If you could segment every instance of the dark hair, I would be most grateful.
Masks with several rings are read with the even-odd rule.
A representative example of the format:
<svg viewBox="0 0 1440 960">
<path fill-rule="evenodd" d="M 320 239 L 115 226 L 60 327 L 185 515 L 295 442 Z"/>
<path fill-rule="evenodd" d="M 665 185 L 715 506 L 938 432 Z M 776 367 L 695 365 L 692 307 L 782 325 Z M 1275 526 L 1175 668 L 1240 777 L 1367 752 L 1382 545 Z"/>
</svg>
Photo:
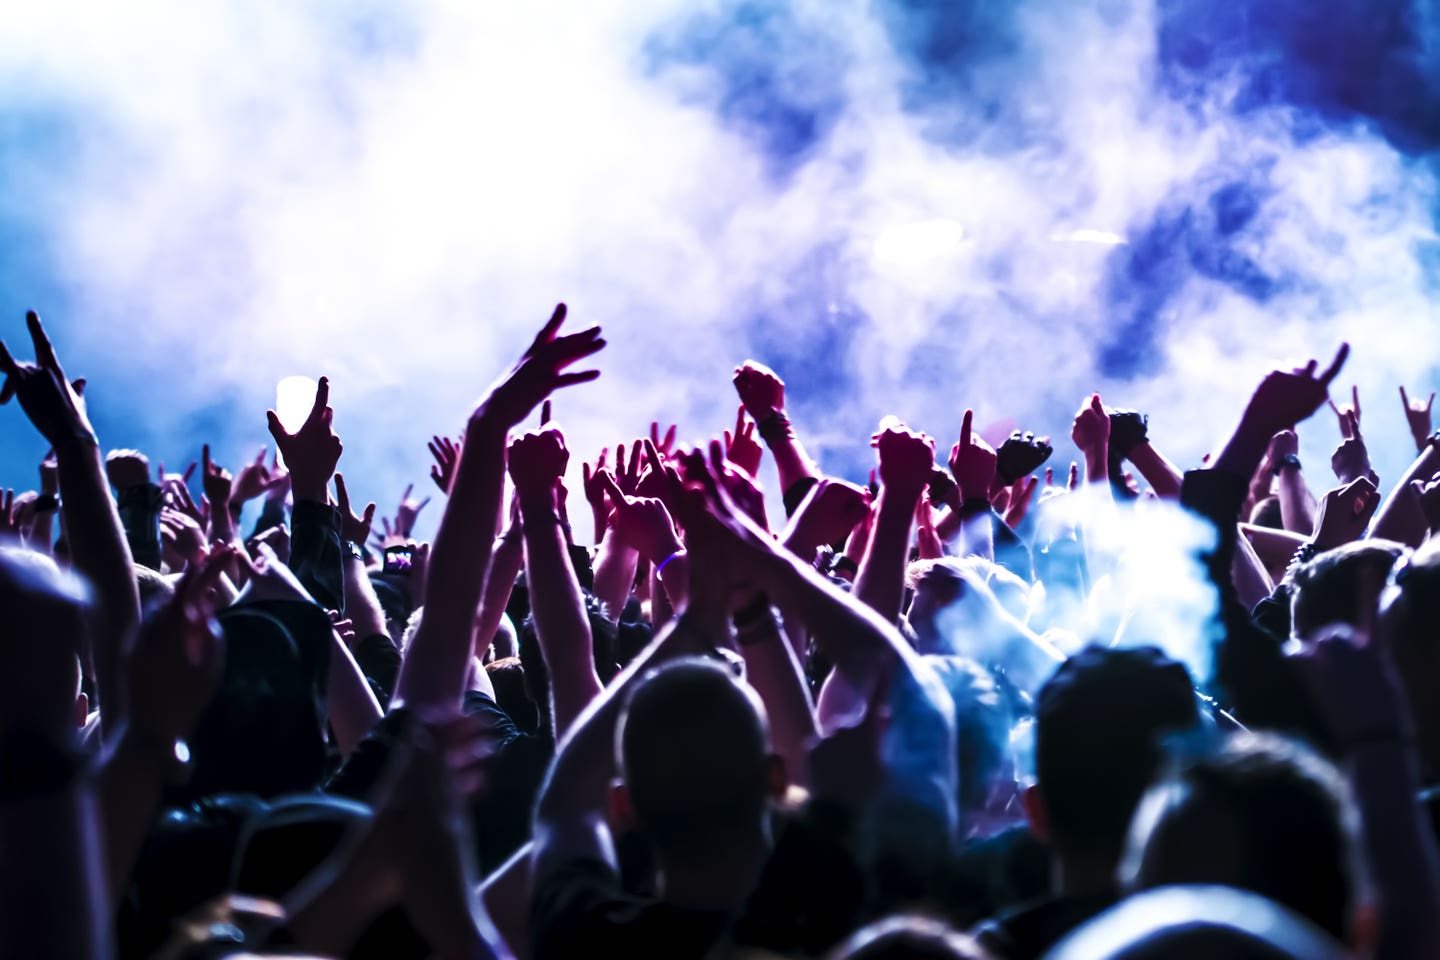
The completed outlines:
<svg viewBox="0 0 1440 960">
<path fill-rule="evenodd" d="M 767 805 L 769 756 L 766 721 L 755 695 L 722 666 L 708 659 L 687 658 L 664 665 L 641 679 L 629 697 L 620 720 L 618 742 L 622 776 L 640 827 L 658 850 L 683 853 L 716 849 L 737 831 L 761 822 Z"/>
<path fill-rule="evenodd" d="M 976 960 L 988 956 L 976 941 L 939 920 L 922 916 L 902 915 L 882 919 L 856 932 L 829 955 L 830 960 Z"/>
<path fill-rule="evenodd" d="M 1296 570 L 1292 576 L 1293 585 L 1292 626 L 1295 633 L 1302 636 L 1331 623 L 1360 624 L 1369 612 L 1356 609 L 1360 601 L 1374 604 L 1394 563 L 1407 552 L 1404 545 L 1393 541 L 1372 539 L 1350 543 L 1320 554 Z M 1373 587 L 1368 596 L 1359 589 L 1367 580 Z"/>
<path fill-rule="evenodd" d="M 1131 852 L 1135 885 L 1145 888 L 1176 884 L 1218 884 L 1253 891 L 1294 910 L 1341 940 L 1346 938 L 1356 891 L 1355 818 L 1340 774 L 1317 754 L 1295 742 L 1274 735 L 1245 733 L 1234 735 L 1216 755 L 1191 762 L 1174 770 L 1146 794 L 1136 818 Z"/>
<path fill-rule="evenodd" d="M 1199 721 L 1192 682 L 1184 667 L 1155 648 L 1113 649 L 1091 644 L 1062 663 L 1040 691 L 1037 701 L 1035 741 L 1037 784 L 1045 806 L 1052 841 L 1060 857 L 1096 864 L 1114 863 L 1119 858 L 1134 808 L 1154 775 L 1160 758 L 1159 739 L 1167 732 L 1192 727 Z"/>
<path fill-rule="evenodd" d="M 523 733 L 535 733 L 538 725 L 538 712 L 535 704 L 525 690 L 525 672 L 519 657 L 507 657 L 490 662 L 485 668 L 495 692 L 495 701 Z"/>
</svg>

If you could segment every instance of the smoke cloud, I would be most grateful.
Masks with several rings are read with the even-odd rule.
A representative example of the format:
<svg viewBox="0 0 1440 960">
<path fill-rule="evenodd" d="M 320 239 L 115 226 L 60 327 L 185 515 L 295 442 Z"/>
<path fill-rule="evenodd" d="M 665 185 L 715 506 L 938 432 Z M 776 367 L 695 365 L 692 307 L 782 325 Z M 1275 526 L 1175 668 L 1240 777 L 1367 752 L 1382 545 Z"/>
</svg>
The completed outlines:
<svg viewBox="0 0 1440 960">
<path fill-rule="evenodd" d="M 670 419 L 693 441 L 718 433 L 733 416 L 730 368 L 754 355 L 787 377 L 796 426 L 829 471 L 862 479 L 873 425 L 888 412 L 943 438 L 957 431 L 962 408 L 1062 437 L 1082 396 L 1149 411 L 1155 445 L 1187 466 L 1218 445 L 1253 385 L 1278 357 L 1329 356 L 1342 338 L 1356 346 L 1342 383 L 1360 382 L 1373 460 L 1387 483 L 1411 455 L 1395 386 L 1434 387 L 1436 263 L 1437 26 L 1427 6 L 1358 0 L 1329 4 L 1128 0 L 684 2 L 320 3 L 137 0 L 120 6 L 56 0 L 8 8 L 0 49 L 0 327 L 13 343 L 26 305 L 49 317 L 69 368 L 90 377 L 93 413 L 106 446 L 137 446 L 172 464 L 195 458 L 203 438 L 233 465 L 266 439 L 263 413 L 283 377 L 329 375 L 352 490 L 388 505 L 406 482 L 425 483 L 427 436 L 457 430 L 472 403 L 561 299 L 579 322 L 606 326 L 602 380 L 562 396 L 555 410 L 579 456 Z M 1302 429 L 1303 457 L 1319 479 L 1339 433 L 1326 414 Z M 12 418 L 0 442 L 14 484 L 41 451 Z"/>
</svg>

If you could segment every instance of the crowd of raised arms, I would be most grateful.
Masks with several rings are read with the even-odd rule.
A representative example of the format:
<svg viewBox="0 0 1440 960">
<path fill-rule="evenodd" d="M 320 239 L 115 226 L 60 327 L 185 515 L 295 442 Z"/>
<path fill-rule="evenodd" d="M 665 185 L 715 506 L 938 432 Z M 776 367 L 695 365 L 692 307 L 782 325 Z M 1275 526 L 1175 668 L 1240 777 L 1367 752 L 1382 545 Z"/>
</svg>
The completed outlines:
<svg viewBox="0 0 1440 960">
<path fill-rule="evenodd" d="M 947 449 L 890 416 L 870 440 L 877 462 L 868 487 L 827 476 L 788 417 L 784 381 L 754 360 L 734 370 L 739 411 L 732 429 L 678 444 L 674 426 L 587 456 L 581 500 L 562 483 L 572 451 L 550 415 L 550 395 L 599 377 L 600 328 L 564 333 L 561 305 L 508 372 L 477 401 L 460 436 L 430 442 L 440 521 L 431 543 L 411 539 L 423 501 L 406 494 L 379 527 L 358 475 L 345 478 L 324 377 L 303 425 L 267 413 L 273 445 L 232 474 L 209 455 L 181 475 L 153 469 L 141 451 L 106 449 L 37 315 L 27 315 L 33 362 L 12 337 L 0 345 L 3 390 L 50 446 L 35 492 L 4 493 L 0 522 L 0 956 L 13 957 L 871 958 L 1440 957 L 1440 806 L 1426 790 L 1440 782 L 1440 438 L 1431 432 L 1431 402 L 1400 397 L 1417 453 L 1406 474 L 1381 487 L 1365 449 L 1358 390 L 1337 407 L 1328 394 L 1349 353 L 1263 378 L 1221 448 L 1184 473 L 1148 438 L 1146 417 L 1085 397 L 1070 429 L 1084 463 L 1052 475 L 1049 437 L 1018 431 L 992 447 L 957 409 L 959 441 Z M 1106 529 L 1168 511 L 1214 528 L 1195 577 L 1214 590 L 1208 676 L 1160 652 L 1167 638 L 1134 635 L 1153 596 L 1096 602 L 1126 557 Z M 1339 437 L 1329 476 L 1299 464 L 1295 428 L 1330 403 L 1319 427 Z M 7 462 L 4 483 L 25 485 L 35 467 Z M 783 495 L 785 517 L 768 516 L 762 484 Z M 239 528 L 245 504 L 259 505 L 259 522 Z"/>
</svg>

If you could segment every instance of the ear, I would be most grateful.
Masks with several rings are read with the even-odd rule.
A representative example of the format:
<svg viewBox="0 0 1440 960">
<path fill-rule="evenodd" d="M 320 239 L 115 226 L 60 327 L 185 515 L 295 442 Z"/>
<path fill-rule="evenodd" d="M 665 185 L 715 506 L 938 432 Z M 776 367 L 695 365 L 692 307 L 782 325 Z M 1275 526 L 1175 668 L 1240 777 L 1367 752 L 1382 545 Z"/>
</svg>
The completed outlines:
<svg viewBox="0 0 1440 960">
<path fill-rule="evenodd" d="M 781 801 L 786 797 L 789 785 L 789 777 L 784 759 L 780 755 L 772 754 L 766 758 L 766 779 L 767 793 L 772 800 Z"/>
<path fill-rule="evenodd" d="M 1025 789 L 1022 795 L 1022 800 L 1030 830 L 1041 842 L 1048 844 L 1051 840 L 1048 819 L 1048 814 L 1038 785 L 1033 785 Z"/>
<path fill-rule="evenodd" d="M 637 820 L 634 809 L 626 788 L 622 782 L 614 781 L 611 786 L 609 801 L 609 817 L 612 828 L 612 834 L 617 836 L 636 828 Z"/>
<path fill-rule="evenodd" d="M 77 728 L 83 728 L 87 722 L 89 714 L 89 706 L 88 697 L 85 693 L 81 692 L 76 695 L 75 704 L 75 717 Z"/>
</svg>

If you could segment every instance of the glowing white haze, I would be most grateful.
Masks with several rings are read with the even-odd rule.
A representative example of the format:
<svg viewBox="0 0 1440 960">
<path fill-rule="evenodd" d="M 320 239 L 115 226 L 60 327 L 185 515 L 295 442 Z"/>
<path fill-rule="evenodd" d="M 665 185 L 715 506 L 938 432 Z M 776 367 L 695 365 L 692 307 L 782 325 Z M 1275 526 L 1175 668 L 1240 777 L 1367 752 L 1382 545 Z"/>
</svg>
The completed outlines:
<svg viewBox="0 0 1440 960">
<path fill-rule="evenodd" d="M 967 404 L 987 423 L 1006 417 L 1061 439 L 1081 397 L 1098 388 L 1108 402 L 1149 410 L 1156 444 L 1186 465 L 1217 444 L 1255 380 L 1277 357 L 1326 354 L 1344 337 L 1358 342 L 1345 378 L 1368 385 L 1365 423 L 1383 479 L 1393 480 L 1407 452 L 1394 385 L 1420 386 L 1436 344 L 1414 244 L 1432 235 L 1433 177 L 1360 128 L 1296 141 L 1288 112 L 1262 109 L 1237 120 L 1222 100 L 1185 110 L 1154 94 L 1154 3 L 1029 3 L 1019 14 L 1022 45 L 1008 82 L 1028 124 L 1047 130 L 1041 145 L 993 133 L 945 148 L 921 134 L 975 109 L 962 100 L 907 114 L 897 92 L 906 72 L 863 0 L 799 0 L 793 14 L 843 49 L 844 113 L 789 177 L 773 177 L 762 150 L 701 105 L 710 74 L 682 67 L 646 77 L 640 47 L 656 28 L 697 8 L 688 0 L 374 5 L 403 34 L 402 53 L 374 56 L 343 39 L 332 5 L 287 0 L 93 3 L 8 4 L 0 37 L 0 85 L 10 106 L 62 109 L 75 119 L 63 157 L 38 160 L 5 190 L 34 199 L 70 316 L 56 318 L 73 364 L 94 371 L 113 361 L 149 390 L 122 397 L 93 380 L 96 400 L 178 431 L 193 409 L 226 397 L 232 421 L 218 452 L 233 463 L 266 438 L 263 413 L 282 377 L 329 375 L 352 489 L 389 507 L 404 482 L 427 483 L 424 442 L 432 432 L 456 432 L 469 405 L 561 299 L 579 322 L 606 326 L 602 380 L 564 395 L 556 407 L 577 457 L 643 430 L 652 418 L 677 419 L 689 440 L 716 433 L 733 417 L 730 368 L 753 352 L 757 311 L 783 323 L 764 335 L 797 343 L 838 315 L 869 316 L 843 355 L 814 355 L 826 379 L 845 384 L 849 402 L 804 409 L 797 425 L 824 462 L 857 477 L 872 426 L 891 411 L 934 435 L 951 437 Z M 1271 165 L 1273 194 L 1239 242 L 1262 269 L 1307 280 L 1263 308 L 1196 274 L 1160 318 L 1162 361 L 1155 375 L 1118 386 L 1096 376 L 1096 337 L 1112 323 L 1099 296 L 1108 258 L 1161 205 L 1214 189 L 1194 175 L 1217 162 Z M 825 297 L 787 300 L 815 249 L 832 250 Z M 1317 478 L 1337 435 L 1328 413 L 1302 434 Z M 180 462 L 203 438 L 179 433 L 161 457 Z"/>
</svg>

